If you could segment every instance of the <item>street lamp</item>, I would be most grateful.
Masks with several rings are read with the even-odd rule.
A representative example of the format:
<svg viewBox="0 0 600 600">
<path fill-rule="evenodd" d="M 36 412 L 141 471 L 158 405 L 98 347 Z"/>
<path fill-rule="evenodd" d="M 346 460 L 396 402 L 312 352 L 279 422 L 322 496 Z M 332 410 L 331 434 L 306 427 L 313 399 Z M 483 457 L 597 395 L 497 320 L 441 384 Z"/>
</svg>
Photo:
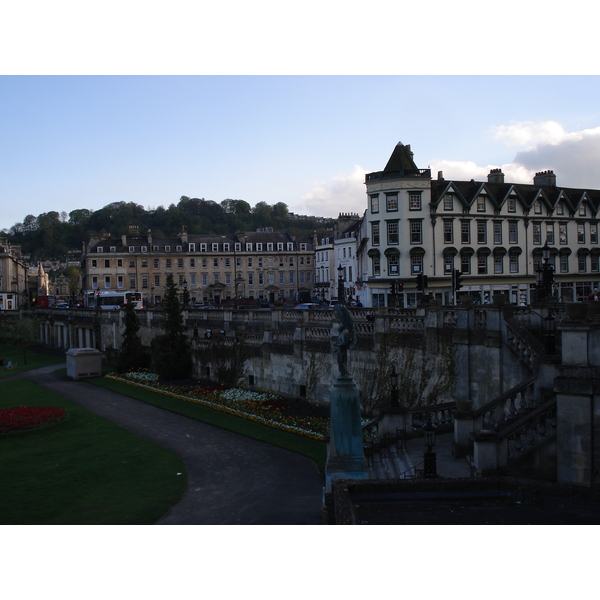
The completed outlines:
<svg viewBox="0 0 600 600">
<path fill-rule="evenodd" d="M 398 375 L 395 370 L 394 366 L 390 375 L 391 391 L 391 407 L 398 407 Z"/>
<path fill-rule="evenodd" d="M 546 240 L 542 250 L 543 265 L 542 263 L 536 271 L 537 279 L 537 301 L 541 302 L 552 295 L 552 289 L 554 278 L 554 267 L 550 263 L 550 249 Z"/>
<path fill-rule="evenodd" d="M 337 270 L 338 272 L 338 300 L 340 303 L 344 303 L 344 285 L 343 268 L 340 263 Z"/>
<path fill-rule="evenodd" d="M 436 453 L 431 450 L 435 444 L 436 438 L 436 426 L 432 423 L 431 416 L 431 412 L 428 415 L 427 422 L 422 427 L 424 433 L 424 437 L 426 449 L 424 453 L 424 478 L 433 478 L 437 477 Z"/>
</svg>

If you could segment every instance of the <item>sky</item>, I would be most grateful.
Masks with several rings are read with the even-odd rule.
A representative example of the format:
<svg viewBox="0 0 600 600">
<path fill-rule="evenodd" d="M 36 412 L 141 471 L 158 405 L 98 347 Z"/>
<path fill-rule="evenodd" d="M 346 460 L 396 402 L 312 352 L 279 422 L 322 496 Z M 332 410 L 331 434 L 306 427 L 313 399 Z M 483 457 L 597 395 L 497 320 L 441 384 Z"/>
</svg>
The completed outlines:
<svg viewBox="0 0 600 600">
<path fill-rule="evenodd" d="M 0 110 L 2 114 L 0 200 L 0 229 L 8 228 L 28 215 L 52 211 L 68 213 L 81 208 L 97 210 L 112 202 L 135 202 L 147 209 L 178 202 L 182 195 L 220 202 L 227 198 L 243 199 L 251 204 L 284 202 L 293 213 L 333 217 L 344 211 L 362 214 L 366 206 L 364 173 L 382 170 L 398 141 L 411 146 L 417 166 L 443 172 L 445 178 L 485 180 L 490 168 L 501 167 L 508 181 L 531 182 L 535 171 L 553 169 L 559 186 L 600 188 L 600 76 L 584 76 L 260 75 L 114 76 L 92 75 L 0 76 Z"/>
</svg>

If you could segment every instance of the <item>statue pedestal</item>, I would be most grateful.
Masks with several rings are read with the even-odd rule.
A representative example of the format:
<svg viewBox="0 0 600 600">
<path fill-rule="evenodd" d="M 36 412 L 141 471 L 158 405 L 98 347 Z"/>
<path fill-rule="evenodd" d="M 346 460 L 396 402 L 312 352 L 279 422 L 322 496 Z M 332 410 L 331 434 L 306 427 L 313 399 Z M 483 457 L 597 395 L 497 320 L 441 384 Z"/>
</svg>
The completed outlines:
<svg viewBox="0 0 600 600">
<path fill-rule="evenodd" d="M 330 440 L 325 470 L 326 480 L 326 493 L 331 493 L 331 482 L 336 479 L 368 479 L 368 471 L 363 449 L 359 390 L 351 377 L 343 377 L 339 376 L 333 386 L 330 399 L 331 418 L 330 423 Z"/>
</svg>

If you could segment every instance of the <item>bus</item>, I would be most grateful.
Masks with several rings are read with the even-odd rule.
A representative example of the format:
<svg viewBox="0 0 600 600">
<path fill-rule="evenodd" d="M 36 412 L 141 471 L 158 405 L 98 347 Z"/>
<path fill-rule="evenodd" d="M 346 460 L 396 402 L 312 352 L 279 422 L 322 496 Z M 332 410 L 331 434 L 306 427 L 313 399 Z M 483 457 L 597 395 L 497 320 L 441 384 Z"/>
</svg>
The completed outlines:
<svg viewBox="0 0 600 600">
<path fill-rule="evenodd" d="M 88 292 L 85 296 L 86 301 L 85 306 L 89 308 L 104 310 L 119 310 L 124 308 L 125 304 L 130 302 L 134 304 L 134 309 L 144 309 L 141 292 L 122 292 L 104 291 L 102 292 Z"/>
</svg>

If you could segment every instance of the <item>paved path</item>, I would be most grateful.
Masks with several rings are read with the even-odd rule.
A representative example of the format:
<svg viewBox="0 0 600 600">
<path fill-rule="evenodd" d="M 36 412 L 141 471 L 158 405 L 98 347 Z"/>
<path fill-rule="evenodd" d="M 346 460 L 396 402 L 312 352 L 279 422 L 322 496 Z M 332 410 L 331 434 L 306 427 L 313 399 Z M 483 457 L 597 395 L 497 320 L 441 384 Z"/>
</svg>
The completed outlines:
<svg viewBox="0 0 600 600">
<path fill-rule="evenodd" d="M 184 461 L 188 476 L 188 488 L 182 500 L 160 519 L 158 524 L 319 524 L 321 520 L 324 481 L 315 464 L 309 459 L 298 454 L 169 412 L 83 381 L 74 381 L 54 371 L 66 365 L 46 367 L 19 375 L 47 388 L 99 415 L 178 454 Z"/>
</svg>

